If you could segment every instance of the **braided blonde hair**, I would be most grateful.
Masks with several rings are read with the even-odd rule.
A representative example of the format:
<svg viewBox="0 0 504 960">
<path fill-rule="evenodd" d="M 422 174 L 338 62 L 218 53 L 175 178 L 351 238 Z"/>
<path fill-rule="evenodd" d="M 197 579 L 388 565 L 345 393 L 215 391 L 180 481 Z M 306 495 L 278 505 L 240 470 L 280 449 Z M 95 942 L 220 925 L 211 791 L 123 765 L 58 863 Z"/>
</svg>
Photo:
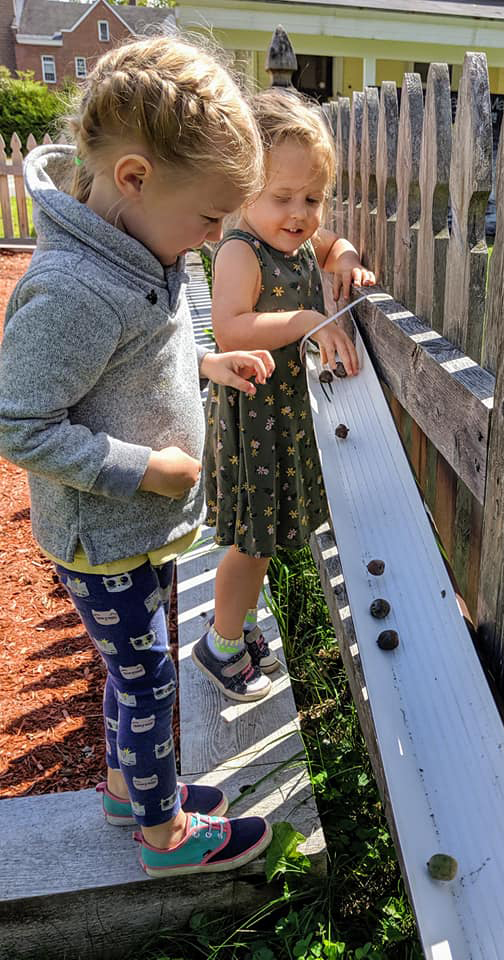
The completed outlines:
<svg viewBox="0 0 504 960">
<path fill-rule="evenodd" d="M 292 140 L 313 150 L 321 170 L 327 172 L 327 195 L 331 191 L 335 174 L 335 153 L 332 135 L 322 111 L 318 105 L 292 90 L 288 89 L 274 88 L 256 94 L 250 102 L 261 135 L 267 163 L 269 151 L 288 140 Z"/>
<path fill-rule="evenodd" d="M 261 142 L 250 109 L 228 70 L 202 48 L 177 36 L 152 36 L 106 52 L 98 61 L 77 98 L 72 113 L 67 119 L 67 127 L 76 146 L 78 160 L 71 192 L 81 203 L 88 199 L 94 173 L 108 150 L 115 150 L 122 139 L 126 145 L 135 140 L 153 152 L 154 158 L 183 176 L 221 174 L 248 198 L 261 187 L 263 159 Z"/>
</svg>

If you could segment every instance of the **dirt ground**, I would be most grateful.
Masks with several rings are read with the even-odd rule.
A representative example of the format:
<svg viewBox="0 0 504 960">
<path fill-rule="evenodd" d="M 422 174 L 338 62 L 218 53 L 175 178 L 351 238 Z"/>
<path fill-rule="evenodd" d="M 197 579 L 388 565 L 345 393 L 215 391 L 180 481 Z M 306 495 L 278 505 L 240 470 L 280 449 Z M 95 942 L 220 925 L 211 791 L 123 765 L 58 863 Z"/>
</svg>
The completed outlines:
<svg viewBox="0 0 504 960">
<path fill-rule="evenodd" d="M 94 786 L 105 774 L 101 703 L 105 670 L 64 590 L 59 584 L 51 563 L 41 553 L 31 535 L 28 486 L 25 472 L 0 458 L 0 642 L 2 653 L 0 688 L 0 795 L 15 796 L 72 790 Z M 11 293 L 30 262 L 30 254 L 7 254 L 0 251 L 0 332 L 3 328 L 4 311 Z M 176 610 L 171 620 L 171 641 L 176 643 Z M 177 721 L 175 717 L 175 734 L 177 740 Z"/>
</svg>

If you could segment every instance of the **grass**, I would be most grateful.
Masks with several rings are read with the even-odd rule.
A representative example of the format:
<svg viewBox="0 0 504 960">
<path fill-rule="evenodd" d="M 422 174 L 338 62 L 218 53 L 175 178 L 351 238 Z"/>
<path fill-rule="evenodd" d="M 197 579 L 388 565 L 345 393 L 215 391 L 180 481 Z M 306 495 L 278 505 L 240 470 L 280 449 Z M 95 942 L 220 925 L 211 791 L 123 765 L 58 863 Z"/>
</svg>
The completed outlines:
<svg viewBox="0 0 504 960">
<path fill-rule="evenodd" d="M 403 887 L 394 850 L 381 807 L 368 756 L 317 573 L 309 549 L 295 552 L 283 551 L 270 566 L 271 604 L 282 634 L 308 758 L 310 775 L 325 833 L 330 858 L 327 881 L 314 881 L 304 867 L 295 861 L 283 876 L 283 891 L 279 897 L 272 886 L 272 901 L 251 917 L 239 922 L 196 914 L 188 931 L 158 935 L 148 948 L 133 960 L 190 960 L 200 956 L 215 960 L 367 960 L 421 960 L 422 952 L 417 939 L 414 919 Z"/>
<path fill-rule="evenodd" d="M 15 237 L 20 237 L 21 235 L 19 225 L 19 221 L 17 205 L 15 197 L 10 197 L 10 204 L 13 227 Z M 33 206 L 31 197 L 26 196 L 26 201 L 30 232 L 30 237 L 35 237 L 35 232 L 33 224 L 32 207 Z M 4 237 L 5 235 L 2 213 L 0 208 L 0 237 Z"/>
</svg>

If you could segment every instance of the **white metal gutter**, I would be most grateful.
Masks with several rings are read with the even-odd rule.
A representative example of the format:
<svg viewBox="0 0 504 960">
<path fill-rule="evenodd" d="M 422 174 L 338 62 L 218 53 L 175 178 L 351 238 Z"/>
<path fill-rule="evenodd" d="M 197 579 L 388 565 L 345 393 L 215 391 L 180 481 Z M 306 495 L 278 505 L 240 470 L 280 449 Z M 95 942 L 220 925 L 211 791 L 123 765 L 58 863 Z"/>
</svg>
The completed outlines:
<svg viewBox="0 0 504 960">
<path fill-rule="evenodd" d="M 319 385 L 319 358 L 307 353 L 308 381 L 314 421 L 333 526 L 358 643 L 359 653 L 391 804 L 422 945 L 427 960 L 502 960 L 504 953 L 504 729 L 461 614 L 391 414 L 366 350 L 357 332 L 361 371 L 356 378 L 334 379 L 331 393 L 327 384 Z M 457 858 L 458 874 L 450 884 L 431 879 L 425 863 L 438 851 Z M 392 652 L 381 651 L 376 642 L 379 632 L 390 627 L 398 632 L 401 645 Z M 373 599 L 386 598 L 393 608 L 386 620 L 375 620 L 368 610 Z M 385 573 L 377 577 L 368 573 L 367 563 L 374 558 L 385 561 Z M 346 439 L 335 438 L 335 427 L 342 422 L 350 429 Z"/>
</svg>

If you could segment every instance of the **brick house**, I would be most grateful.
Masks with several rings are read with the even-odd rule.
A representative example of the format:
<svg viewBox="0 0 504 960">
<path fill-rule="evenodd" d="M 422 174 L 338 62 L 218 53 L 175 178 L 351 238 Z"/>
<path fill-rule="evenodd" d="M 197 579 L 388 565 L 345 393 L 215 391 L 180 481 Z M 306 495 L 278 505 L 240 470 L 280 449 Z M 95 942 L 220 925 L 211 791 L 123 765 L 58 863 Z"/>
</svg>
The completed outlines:
<svg viewBox="0 0 504 960">
<path fill-rule="evenodd" d="M 4 63 L 11 69 L 34 71 L 35 79 L 57 88 L 66 78 L 77 79 L 84 78 L 99 55 L 123 41 L 145 34 L 172 31 L 175 26 L 174 12 L 169 8 L 136 7 L 134 3 L 114 6 L 105 0 L 95 0 L 89 3 L 67 2 L 60 0 L 12 0 L 13 6 L 9 12 L 10 27 L 4 13 L 0 13 L 0 54 Z M 0 0 L 2 10 L 9 7 L 11 0 Z M 11 35 L 11 50 L 7 41 L 9 30 Z"/>
</svg>

